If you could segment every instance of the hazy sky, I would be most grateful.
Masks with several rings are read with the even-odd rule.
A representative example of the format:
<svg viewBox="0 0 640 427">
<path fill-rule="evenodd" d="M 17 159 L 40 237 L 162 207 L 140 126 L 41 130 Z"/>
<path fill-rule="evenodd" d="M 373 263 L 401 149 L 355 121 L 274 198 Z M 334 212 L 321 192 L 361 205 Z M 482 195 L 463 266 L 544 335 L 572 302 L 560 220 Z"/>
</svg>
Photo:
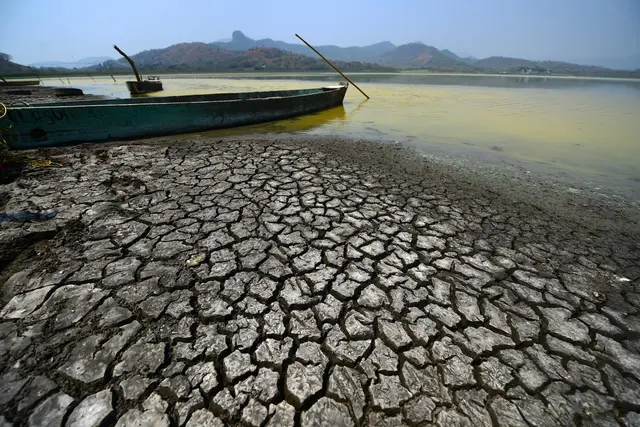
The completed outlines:
<svg viewBox="0 0 640 427">
<path fill-rule="evenodd" d="M 296 42 L 294 33 L 298 32 L 312 44 L 363 45 L 387 40 L 397 44 L 420 41 L 441 49 L 447 48 L 457 53 L 468 53 L 478 57 L 498 55 L 537 59 L 573 60 L 598 57 L 622 57 L 640 54 L 640 0 L 324 0 L 320 1 L 298 0 L 106 0 L 0 0 L 0 50 L 13 56 L 15 62 L 26 64 L 47 60 L 70 61 L 92 56 L 119 57 L 112 47 L 115 42 L 127 53 L 133 54 L 146 49 L 166 47 L 174 43 L 195 41 L 208 42 L 230 37 L 233 30 L 241 30 L 251 38 L 267 38 Z"/>
</svg>

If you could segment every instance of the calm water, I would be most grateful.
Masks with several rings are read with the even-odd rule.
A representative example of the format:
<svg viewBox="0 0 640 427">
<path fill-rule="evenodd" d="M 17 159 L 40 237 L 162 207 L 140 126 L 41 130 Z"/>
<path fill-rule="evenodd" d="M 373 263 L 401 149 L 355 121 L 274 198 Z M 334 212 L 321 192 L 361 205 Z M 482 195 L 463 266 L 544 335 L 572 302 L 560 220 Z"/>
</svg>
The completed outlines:
<svg viewBox="0 0 640 427">
<path fill-rule="evenodd" d="M 216 135 L 295 132 L 302 134 L 343 136 L 395 141 L 414 146 L 425 151 L 454 156 L 465 156 L 485 162 L 515 165 L 538 174 L 546 174 L 586 182 L 603 193 L 621 193 L 636 201 L 640 199 L 640 81 L 603 79 L 553 78 L 546 77 L 437 75 L 421 73 L 359 74 L 352 77 L 372 98 L 368 101 L 353 87 L 349 89 L 344 106 L 313 115 L 267 124 L 206 133 Z M 308 74 L 279 74 L 247 73 L 230 76 L 216 75 L 163 76 L 165 91 L 156 95 L 188 94 L 314 87 L 321 82 L 338 82 L 341 77 L 330 73 Z M 101 94 L 117 97 L 129 97 L 123 82 L 129 78 L 120 77 L 117 81 L 96 77 L 95 82 L 88 78 L 70 78 L 71 86 L 82 88 L 87 93 Z M 45 84 L 61 84 L 60 79 L 49 79 Z"/>
</svg>

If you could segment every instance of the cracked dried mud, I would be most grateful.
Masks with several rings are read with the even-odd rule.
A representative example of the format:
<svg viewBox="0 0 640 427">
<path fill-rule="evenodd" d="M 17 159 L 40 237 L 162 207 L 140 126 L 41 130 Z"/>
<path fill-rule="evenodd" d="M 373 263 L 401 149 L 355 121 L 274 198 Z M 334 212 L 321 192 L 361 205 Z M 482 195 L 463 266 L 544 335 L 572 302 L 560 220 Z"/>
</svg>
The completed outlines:
<svg viewBox="0 0 640 427">
<path fill-rule="evenodd" d="M 390 145 L 350 141 L 242 140 L 203 140 L 175 143 L 170 138 L 135 142 L 54 149 L 43 152 L 62 166 L 31 171 L 0 188 L 5 211 L 56 210 L 56 218 L 42 222 L 0 224 L 0 282 L 2 286 L 0 317 L 0 425 L 137 426 L 497 426 L 640 425 L 640 261 L 637 223 L 623 212 L 559 202 L 542 194 L 530 203 L 515 190 L 501 193 L 455 174 Z"/>
</svg>

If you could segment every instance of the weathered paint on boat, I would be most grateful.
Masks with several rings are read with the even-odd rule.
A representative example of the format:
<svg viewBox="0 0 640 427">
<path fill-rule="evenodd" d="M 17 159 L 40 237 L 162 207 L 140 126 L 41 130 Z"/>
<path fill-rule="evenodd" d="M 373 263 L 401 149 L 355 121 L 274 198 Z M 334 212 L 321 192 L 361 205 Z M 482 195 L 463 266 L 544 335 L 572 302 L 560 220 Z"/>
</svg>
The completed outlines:
<svg viewBox="0 0 640 427">
<path fill-rule="evenodd" d="M 24 149 L 87 142 L 97 142 L 205 131 L 278 120 L 316 112 L 341 105 L 348 86 L 333 86 L 323 88 L 281 91 L 145 98 L 83 101 L 77 102 L 61 102 L 24 107 L 20 106 L 8 109 L 7 118 L 20 136 L 20 141 L 9 141 L 12 149 Z"/>
</svg>

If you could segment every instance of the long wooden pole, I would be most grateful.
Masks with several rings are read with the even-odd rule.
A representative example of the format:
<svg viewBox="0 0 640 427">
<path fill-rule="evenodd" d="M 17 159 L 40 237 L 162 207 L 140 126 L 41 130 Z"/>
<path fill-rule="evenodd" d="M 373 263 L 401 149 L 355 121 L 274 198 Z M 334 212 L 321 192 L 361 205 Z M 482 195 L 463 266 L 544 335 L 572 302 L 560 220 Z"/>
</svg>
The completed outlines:
<svg viewBox="0 0 640 427">
<path fill-rule="evenodd" d="M 132 59 L 127 56 L 121 49 L 116 46 L 118 45 L 114 45 L 114 47 L 129 63 L 133 70 L 135 75 L 138 82 L 142 81 L 135 65 L 135 64 Z"/>
<path fill-rule="evenodd" d="M 357 89 L 368 99 L 370 99 L 370 97 L 365 93 L 352 81 L 343 73 L 326 58 L 317 50 L 303 39 L 302 37 L 297 34 L 295 34 L 298 38 L 317 54 L 329 65 L 343 77 Z"/>
</svg>

